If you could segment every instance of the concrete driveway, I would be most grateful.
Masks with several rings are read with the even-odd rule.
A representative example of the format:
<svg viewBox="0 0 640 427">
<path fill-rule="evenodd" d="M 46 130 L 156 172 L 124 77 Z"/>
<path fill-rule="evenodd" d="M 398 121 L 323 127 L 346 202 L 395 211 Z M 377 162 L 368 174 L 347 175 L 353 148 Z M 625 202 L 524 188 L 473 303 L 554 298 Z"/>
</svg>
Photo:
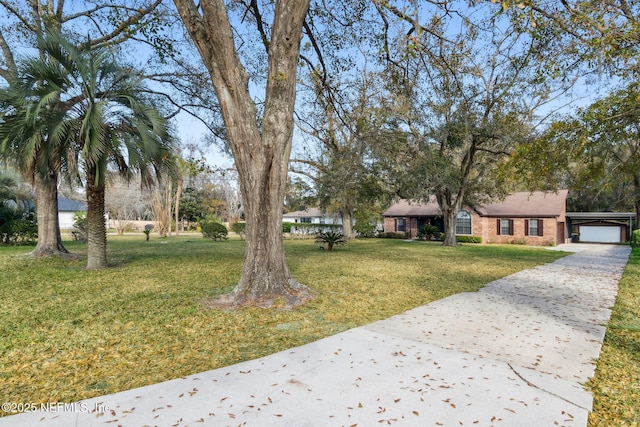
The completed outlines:
<svg viewBox="0 0 640 427">
<path fill-rule="evenodd" d="M 158 384 L 69 404 L 51 403 L 40 411 L 0 418 L 0 426 L 260 426 L 519 426 L 586 426 L 593 396 L 582 386 L 593 374 L 619 281 L 630 252 L 625 245 L 561 245 L 555 249 L 575 251 L 571 256 L 491 282 L 478 292 L 457 294 L 384 320 L 263 358 Z"/>
</svg>

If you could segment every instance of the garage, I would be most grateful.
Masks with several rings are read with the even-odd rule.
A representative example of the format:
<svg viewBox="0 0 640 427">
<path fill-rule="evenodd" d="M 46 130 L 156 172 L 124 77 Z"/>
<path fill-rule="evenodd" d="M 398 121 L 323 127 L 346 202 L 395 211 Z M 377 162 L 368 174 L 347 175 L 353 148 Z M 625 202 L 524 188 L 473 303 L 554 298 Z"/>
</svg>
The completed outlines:
<svg viewBox="0 0 640 427">
<path fill-rule="evenodd" d="M 627 242 L 636 216 L 634 212 L 567 212 L 566 214 L 568 229 L 574 242 L 597 243 L 622 243 Z"/>
<path fill-rule="evenodd" d="M 580 242 L 608 243 L 619 243 L 621 240 L 621 227 L 612 225 L 608 226 L 593 226 L 579 225 Z"/>
</svg>

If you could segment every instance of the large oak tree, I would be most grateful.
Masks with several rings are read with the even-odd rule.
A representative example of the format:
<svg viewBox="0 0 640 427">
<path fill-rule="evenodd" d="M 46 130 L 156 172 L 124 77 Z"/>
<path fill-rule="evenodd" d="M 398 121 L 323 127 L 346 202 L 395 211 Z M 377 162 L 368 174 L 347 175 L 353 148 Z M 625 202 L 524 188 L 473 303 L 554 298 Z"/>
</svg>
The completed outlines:
<svg viewBox="0 0 640 427">
<path fill-rule="evenodd" d="M 294 279 L 285 262 L 281 227 L 283 204 L 287 179 L 288 164 L 292 142 L 297 66 L 304 22 L 309 6 L 309 0 L 289 1 L 276 0 L 270 33 L 264 32 L 268 56 L 266 86 L 261 116 L 249 90 L 249 75 L 239 57 L 227 8 L 223 0 L 202 0 L 197 4 L 192 0 L 174 0 L 185 26 L 209 72 L 221 110 L 226 129 L 226 136 L 234 158 L 245 208 L 246 228 L 246 252 L 240 280 L 233 292 L 221 298 L 217 303 L 230 307 L 246 305 L 269 307 L 275 306 L 293 307 L 309 299 L 313 293 Z M 257 27 L 263 28 L 262 16 L 257 16 Z M 257 2 L 250 3 L 257 7 Z"/>
</svg>

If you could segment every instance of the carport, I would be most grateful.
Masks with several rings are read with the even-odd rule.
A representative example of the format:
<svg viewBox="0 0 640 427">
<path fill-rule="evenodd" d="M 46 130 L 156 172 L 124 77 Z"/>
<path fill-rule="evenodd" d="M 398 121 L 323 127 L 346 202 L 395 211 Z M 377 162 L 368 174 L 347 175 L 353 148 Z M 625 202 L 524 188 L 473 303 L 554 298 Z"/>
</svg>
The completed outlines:
<svg viewBox="0 0 640 427">
<path fill-rule="evenodd" d="M 629 241 L 633 223 L 636 216 L 635 212 L 567 212 L 566 216 L 568 224 L 572 237 L 578 235 L 578 242 L 599 243 L 621 243 Z"/>
</svg>

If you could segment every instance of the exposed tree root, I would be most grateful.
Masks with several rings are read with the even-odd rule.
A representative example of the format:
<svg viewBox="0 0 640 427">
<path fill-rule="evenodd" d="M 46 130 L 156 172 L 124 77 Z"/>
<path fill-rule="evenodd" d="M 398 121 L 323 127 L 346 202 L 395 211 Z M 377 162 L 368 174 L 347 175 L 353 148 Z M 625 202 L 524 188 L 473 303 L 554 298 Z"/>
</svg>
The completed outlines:
<svg viewBox="0 0 640 427">
<path fill-rule="evenodd" d="M 28 255 L 33 258 L 42 258 L 59 257 L 67 259 L 79 259 L 82 257 L 77 254 L 73 254 L 67 251 L 64 247 L 61 249 L 56 246 L 40 246 L 42 247 L 37 247 L 32 251 Z"/>
<path fill-rule="evenodd" d="M 281 292 L 268 292 L 264 293 L 256 292 L 246 292 L 239 291 L 237 286 L 231 293 L 222 295 L 214 299 L 207 299 L 202 301 L 203 305 L 209 308 L 231 311 L 239 309 L 252 307 L 257 308 L 275 309 L 290 310 L 302 305 L 312 299 L 315 295 L 313 291 L 306 286 L 299 283 L 293 279 L 290 279 L 288 284 L 281 288 Z"/>
</svg>

